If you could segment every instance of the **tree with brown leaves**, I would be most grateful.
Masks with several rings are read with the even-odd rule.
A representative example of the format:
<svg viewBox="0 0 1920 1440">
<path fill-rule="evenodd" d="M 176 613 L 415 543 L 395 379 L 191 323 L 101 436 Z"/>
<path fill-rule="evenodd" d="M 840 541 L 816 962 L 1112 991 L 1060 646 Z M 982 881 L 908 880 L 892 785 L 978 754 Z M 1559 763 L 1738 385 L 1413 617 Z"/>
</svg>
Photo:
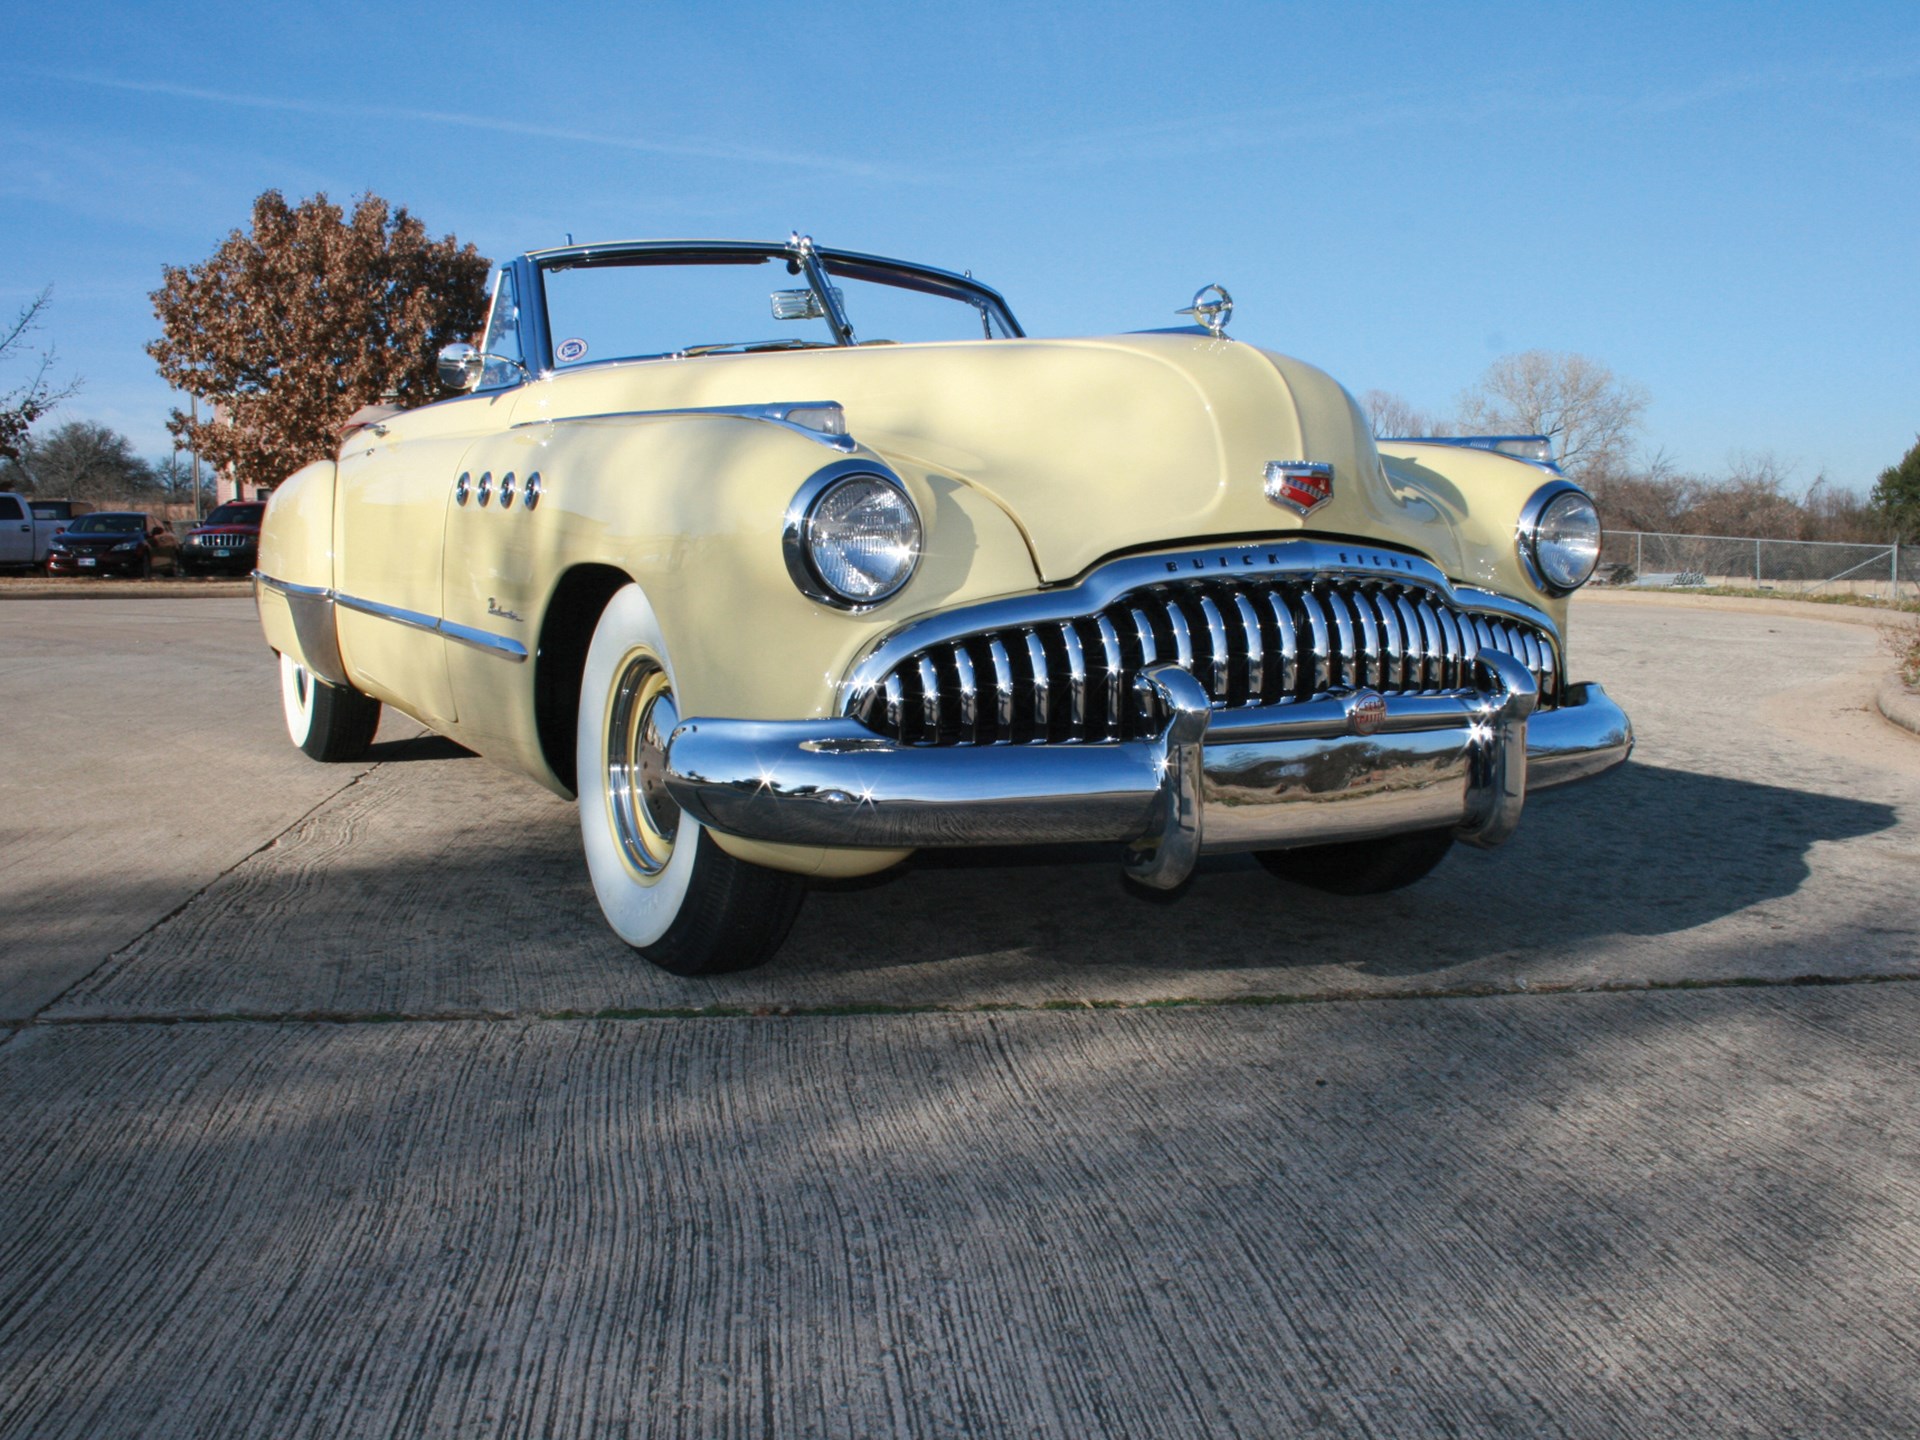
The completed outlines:
<svg viewBox="0 0 1920 1440">
<path fill-rule="evenodd" d="M 438 398 L 436 355 L 442 345 L 469 338 L 483 322 L 489 261 L 450 235 L 435 241 L 409 212 L 369 193 L 356 200 L 350 219 L 322 193 L 292 208 L 272 189 L 255 200 L 251 232 L 235 230 L 207 261 L 191 267 L 165 267 L 163 286 L 151 295 L 164 334 L 147 349 L 169 384 L 202 400 L 198 423 L 175 409 L 168 427 L 181 444 L 220 466 L 231 466 L 244 487 L 271 486 L 302 465 L 336 453 L 339 428 L 357 408 L 393 394 L 403 406 Z"/>
</svg>

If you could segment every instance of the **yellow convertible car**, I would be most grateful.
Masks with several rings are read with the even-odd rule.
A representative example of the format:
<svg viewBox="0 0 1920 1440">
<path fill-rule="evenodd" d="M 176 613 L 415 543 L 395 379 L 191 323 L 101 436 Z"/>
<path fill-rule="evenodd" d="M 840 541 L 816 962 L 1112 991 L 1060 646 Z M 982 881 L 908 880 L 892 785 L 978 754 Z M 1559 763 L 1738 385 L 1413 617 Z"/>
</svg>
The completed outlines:
<svg viewBox="0 0 1920 1440">
<path fill-rule="evenodd" d="M 680 241 L 574 246 L 528 253 L 501 269 L 481 347 L 449 346 L 440 367 L 457 397 L 369 423 L 274 492 L 260 541 L 256 593 L 294 742 L 321 761 L 364 756 L 384 704 L 577 802 L 587 864 L 605 916 L 621 938 L 670 971 L 697 975 L 754 966 L 778 950 L 812 877 L 875 873 L 921 848 L 1109 841 L 1134 884 L 1176 888 L 1207 851 L 1251 851 L 1275 875 L 1343 894 L 1378 892 L 1418 881 L 1459 841 L 1490 847 L 1514 832 L 1526 793 L 1607 770 L 1631 750 L 1629 721 L 1598 686 L 1569 680 L 1565 598 L 1592 574 L 1601 531 L 1592 502 L 1530 440 L 1376 442 L 1348 394 L 1321 370 L 1228 336 L 1231 298 L 1209 285 L 1175 329 L 1084 339 L 1027 339 L 1000 294 L 964 274 L 817 246 L 799 235 L 783 243 Z"/>
</svg>

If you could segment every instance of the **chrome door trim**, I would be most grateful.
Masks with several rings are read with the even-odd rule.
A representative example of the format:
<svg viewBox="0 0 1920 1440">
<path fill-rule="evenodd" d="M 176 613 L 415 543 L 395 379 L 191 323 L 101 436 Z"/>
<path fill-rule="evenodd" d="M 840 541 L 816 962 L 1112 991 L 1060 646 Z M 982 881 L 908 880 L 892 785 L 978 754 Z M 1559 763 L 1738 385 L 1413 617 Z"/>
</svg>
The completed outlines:
<svg viewBox="0 0 1920 1440">
<path fill-rule="evenodd" d="M 449 620 L 320 587 L 300 586 L 256 570 L 254 579 L 263 587 L 294 599 L 320 603 L 329 609 L 339 607 L 439 636 L 514 663 L 524 662 L 530 654 L 524 644 L 512 638 L 456 623 Z M 312 664 L 308 667 L 339 684 L 348 683 L 343 672 L 335 680 Z M 301 633 L 303 646 L 309 643 L 304 629 Z M 301 607 L 294 606 L 298 625 Z M 338 669 L 337 647 L 332 651 Z"/>
</svg>

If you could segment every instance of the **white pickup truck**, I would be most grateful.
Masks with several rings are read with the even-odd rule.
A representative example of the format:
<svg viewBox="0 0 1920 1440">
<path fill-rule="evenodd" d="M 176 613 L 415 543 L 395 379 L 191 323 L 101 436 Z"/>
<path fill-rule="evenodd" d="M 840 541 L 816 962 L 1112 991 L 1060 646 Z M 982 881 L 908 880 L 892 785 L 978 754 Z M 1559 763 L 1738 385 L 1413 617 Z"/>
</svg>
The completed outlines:
<svg viewBox="0 0 1920 1440">
<path fill-rule="evenodd" d="M 37 566 L 45 560 L 51 540 L 65 529 L 73 518 L 91 512 L 95 506 L 83 501 L 32 499 L 14 492 L 0 492 L 0 568 Z"/>
<path fill-rule="evenodd" d="M 0 567 L 30 566 L 36 563 L 42 550 L 37 541 L 36 526 L 26 498 L 11 492 L 0 492 Z"/>
</svg>

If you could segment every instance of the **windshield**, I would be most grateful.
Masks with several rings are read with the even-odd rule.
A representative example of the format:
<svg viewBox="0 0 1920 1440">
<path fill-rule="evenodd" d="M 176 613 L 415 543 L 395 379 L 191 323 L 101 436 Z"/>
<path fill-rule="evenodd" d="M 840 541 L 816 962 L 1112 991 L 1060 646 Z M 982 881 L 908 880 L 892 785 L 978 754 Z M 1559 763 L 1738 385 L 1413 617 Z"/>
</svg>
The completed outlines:
<svg viewBox="0 0 1920 1440">
<path fill-rule="evenodd" d="M 264 505 L 258 504 L 236 504 L 230 503 L 217 506 L 201 524 L 205 526 L 259 526 Z"/>
<path fill-rule="evenodd" d="M 561 369 L 612 359 L 828 347 L 837 343 L 832 324 L 800 264 L 785 254 L 677 252 L 666 256 L 623 256 L 584 263 L 556 262 L 541 270 L 556 367 Z M 1006 338 L 1015 334 L 1005 313 L 983 294 L 936 275 L 822 255 L 838 304 L 860 345 Z"/>
<path fill-rule="evenodd" d="M 95 513 L 78 518 L 68 528 L 68 534 L 143 533 L 147 528 L 145 515 L 138 513 Z"/>
</svg>

